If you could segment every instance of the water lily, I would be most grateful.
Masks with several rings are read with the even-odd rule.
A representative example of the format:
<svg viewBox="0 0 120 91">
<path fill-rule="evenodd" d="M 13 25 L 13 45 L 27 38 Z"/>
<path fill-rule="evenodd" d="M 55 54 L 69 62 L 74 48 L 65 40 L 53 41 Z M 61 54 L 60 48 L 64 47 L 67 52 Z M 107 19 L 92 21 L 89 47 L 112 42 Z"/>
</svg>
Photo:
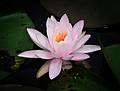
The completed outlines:
<svg viewBox="0 0 120 91">
<path fill-rule="evenodd" d="M 93 52 L 101 49 L 100 46 L 96 45 L 85 45 L 85 44 L 91 36 L 90 34 L 85 34 L 85 32 L 82 32 L 82 31 L 84 24 L 84 20 L 81 20 L 79 21 L 72 27 L 71 23 L 70 23 L 68 18 L 66 14 L 65 14 L 61 17 L 60 21 L 57 21 L 52 15 L 51 17 L 47 19 L 46 25 L 47 29 L 47 37 L 43 35 L 43 34 L 36 30 L 31 28 L 27 28 L 27 31 L 31 38 L 34 43 L 41 48 L 43 49 L 41 50 L 34 50 L 26 51 L 18 55 L 18 56 L 22 57 L 31 58 L 35 58 L 48 59 L 42 67 L 38 70 L 37 74 L 37 78 L 41 77 L 43 75 L 48 72 L 49 72 L 49 78 L 52 79 L 53 79 L 59 75 L 61 71 L 61 69 L 70 69 L 72 66 L 70 61 L 81 61 L 90 58 L 90 57 L 87 53 Z"/>
</svg>

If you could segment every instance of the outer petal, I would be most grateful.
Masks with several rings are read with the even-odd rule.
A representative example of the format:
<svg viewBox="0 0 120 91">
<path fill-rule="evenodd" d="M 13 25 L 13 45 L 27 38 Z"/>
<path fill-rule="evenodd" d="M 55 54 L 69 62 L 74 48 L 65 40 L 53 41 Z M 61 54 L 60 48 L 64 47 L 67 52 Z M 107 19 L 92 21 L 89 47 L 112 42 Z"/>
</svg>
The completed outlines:
<svg viewBox="0 0 120 91">
<path fill-rule="evenodd" d="M 42 49 L 46 49 L 52 52 L 53 50 L 53 49 L 48 41 L 47 37 L 46 39 L 40 36 L 41 35 L 36 35 L 36 36 L 38 40 L 43 46 L 44 48 Z"/>
<path fill-rule="evenodd" d="M 62 60 L 60 59 L 53 59 L 50 64 L 49 71 L 49 75 L 50 79 L 53 79 L 59 75 L 61 71 L 62 65 Z"/>
<path fill-rule="evenodd" d="M 35 52 L 35 56 L 36 54 L 39 58 L 46 59 L 52 59 L 53 58 L 53 54 L 47 51 L 42 50 L 38 50 Z"/>
<path fill-rule="evenodd" d="M 76 42 L 74 48 L 75 46 L 74 51 L 76 51 L 78 49 L 87 42 L 91 35 L 87 34 L 81 38 L 77 41 Z"/>
<path fill-rule="evenodd" d="M 40 58 L 35 54 L 36 50 L 30 50 L 32 51 L 27 51 L 23 52 L 18 55 L 19 57 L 32 58 Z"/>
<path fill-rule="evenodd" d="M 39 78 L 48 72 L 49 70 L 50 61 L 48 61 L 44 63 L 38 71 L 36 77 L 37 78 Z"/>
<path fill-rule="evenodd" d="M 50 44 L 52 47 L 53 48 L 53 34 L 55 30 L 55 22 L 54 22 L 55 21 L 54 18 L 51 16 L 51 19 L 49 18 L 47 19 L 46 27 L 47 27 L 47 34 Z M 52 20 L 51 20 L 52 19 Z"/>
<path fill-rule="evenodd" d="M 48 59 L 52 59 L 53 57 L 51 53 L 47 51 L 41 50 L 32 50 L 30 51 L 26 51 L 18 55 L 18 56 L 22 57 L 31 58 L 37 58 Z"/>
<path fill-rule="evenodd" d="M 28 33 L 35 44 L 37 45 L 41 48 L 51 50 L 50 45 L 47 38 L 41 33 L 40 32 L 36 30 L 31 28 L 27 28 Z"/>
<path fill-rule="evenodd" d="M 85 45 L 83 46 L 76 51 L 76 53 L 88 53 L 96 51 L 101 50 L 101 47 L 97 45 Z"/>
<path fill-rule="evenodd" d="M 84 20 L 82 20 L 78 21 L 73 27 L 72 36 L 74 38 L 76 38 L 81 35 L 84 24 Z"/>
<path fill-rule="evenodd" d="M 70 59 L 76 61 L 81 61 L 89 58 L 90 56 L 87 54 L 82 54 L 78 53 L 80 54 L 71 54 L 74 56 Z"/>
</svg>

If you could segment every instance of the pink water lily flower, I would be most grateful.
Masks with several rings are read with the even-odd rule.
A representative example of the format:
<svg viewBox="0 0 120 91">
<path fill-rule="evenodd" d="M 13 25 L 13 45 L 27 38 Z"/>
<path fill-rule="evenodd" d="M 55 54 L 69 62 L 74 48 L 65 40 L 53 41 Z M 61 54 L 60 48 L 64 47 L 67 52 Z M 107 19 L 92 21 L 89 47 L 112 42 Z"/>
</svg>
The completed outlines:
<svg viewBox="0 0 120 91">
<path fill-rule="evenodd" d="M 36 30 L 31 28 L 27 28 L 27 31 L 31 38 L 34 43 L 38 46 L 44 50 L 34 50 L 26 51 L 18 55 L 19 57 L 34 58 L 48 59 L 42 67 L 38 70 L 37 74 L 37 78 L 41 77 L 43 75 L 48 72 L 49 72 L 49 78 L 52 79 L 53 79 L 59 75 L 61 71 L 61 69 L 70 69 L 72 66 L 70 61 L 81 61 L 89 58 L 90 57 L 87 53 L 93 52 L 101 49 L 100 46 L 96 45 L 85 45 L 86 41 L 87 42 L 91 35 L 89 34 L 85 34 L 85 32 L 82 32 L 83 27 L 84 25 L 84 21 L 82 20 L 79 21 L 72 27 L 71 23 L 70 23 L 68 18 L 66 14 L 65 14 L 61 17 L 60 21 L 57 21 L 52 15 L 51 17 L 47 19 L 46 25 L 47 29 L 47 37 L 43 35 L 43 34 Z"/>
</svg>

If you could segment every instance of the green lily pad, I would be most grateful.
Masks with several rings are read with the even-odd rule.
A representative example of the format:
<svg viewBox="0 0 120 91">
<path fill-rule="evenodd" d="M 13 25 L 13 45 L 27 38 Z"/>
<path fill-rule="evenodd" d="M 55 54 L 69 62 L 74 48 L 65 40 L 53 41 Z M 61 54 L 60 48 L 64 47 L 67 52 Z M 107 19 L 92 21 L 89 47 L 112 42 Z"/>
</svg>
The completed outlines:
<svg viewBox="0 0 120 91">
<path fill-rule="evenodd" d="M 53 81 L 49 84 L 48 88 L 48 91 L 114 91 L 110 89 L 108 85 L 105 85 L 105 82 L 104 85 L 102 81 L 99 81 L 95 79 L 97 77 L 90 74 L 89 75 L 89 71 L 87 74 L 87 71 L 83 70 L 82 70 L 78 68 L 79 72 L 77 74 L 75 71 L 71 72 L 64 72 L 61 74 L 60 75 L 58 78 L 51 80 Z"/>
<path fill-rule="evenodd" d="M 116 45 L 114 45 L 103 48 L 103 52 L 111 69 L 115 76 L 119 82 L 120 84 L 120 44 Z"/>
<path fill-rule="evenodd" d="M 34 27 L 33 23 L 32 22 L 26 14 L 22 13 L 16 13 L 14 14 L 1 17 L 0 18 L 0 50 L 7 50 L 11 56 L 16 56 L 17 52 L 22 51 L 28 50 L 32 48 L 33 46 L 33 44 L 26 30 L 27 27 Z"/>
<path fill-rule="evenodd" d="M 0 70 L 0 80 L 1 80 L 8 76 L 10 73 Z"/>
</svg>

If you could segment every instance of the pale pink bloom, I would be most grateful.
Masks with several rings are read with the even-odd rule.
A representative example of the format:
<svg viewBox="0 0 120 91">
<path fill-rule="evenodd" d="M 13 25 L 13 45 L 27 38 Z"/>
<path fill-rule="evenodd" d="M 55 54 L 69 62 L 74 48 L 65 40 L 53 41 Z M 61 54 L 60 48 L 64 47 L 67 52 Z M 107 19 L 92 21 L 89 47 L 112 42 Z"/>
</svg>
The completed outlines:
<svg viewBox="0 0 120 91">
<path fill-rule="evenodd" d="M 53 79 L 59 75 L 61 71 L 61 69 L 70 69 L 72 66 L 70 61 L 81 61 L 89 58 L 90 57 L 87 53 L 93 52 L 101 49 L 100 46 L 96 45 L 85 45 L 86 41 L 87 42 L 91 35 L 89 34 L 85 34 L 85 32 L 82 32 L 83 27 L 84 25 L 84 21 L 82 20 L 79 21 L 72 27 L 66 14 L 64 14 L 61 18 L 59 22 L 52 16 L 51 17 L 47 19 L 46 25 L 47 29 L 47 37 L 45 36 L 41 33 L 36 30 L 31 28 L 27 28 L 27 31 L 31 38 L 34 43 L 38 46 L 44 50 L 34 50 L 26 51 L 18 55 L 19 56 L 21 57 L 34 58 L 48 59 L 50 61 L 45 62 L 45 63 L 39 70 L 37 74 L 37 78 L 41 77 L 43 75 L 48 72 L 49 72 L 49 75 L 50 79 Z"/>
</svg>

